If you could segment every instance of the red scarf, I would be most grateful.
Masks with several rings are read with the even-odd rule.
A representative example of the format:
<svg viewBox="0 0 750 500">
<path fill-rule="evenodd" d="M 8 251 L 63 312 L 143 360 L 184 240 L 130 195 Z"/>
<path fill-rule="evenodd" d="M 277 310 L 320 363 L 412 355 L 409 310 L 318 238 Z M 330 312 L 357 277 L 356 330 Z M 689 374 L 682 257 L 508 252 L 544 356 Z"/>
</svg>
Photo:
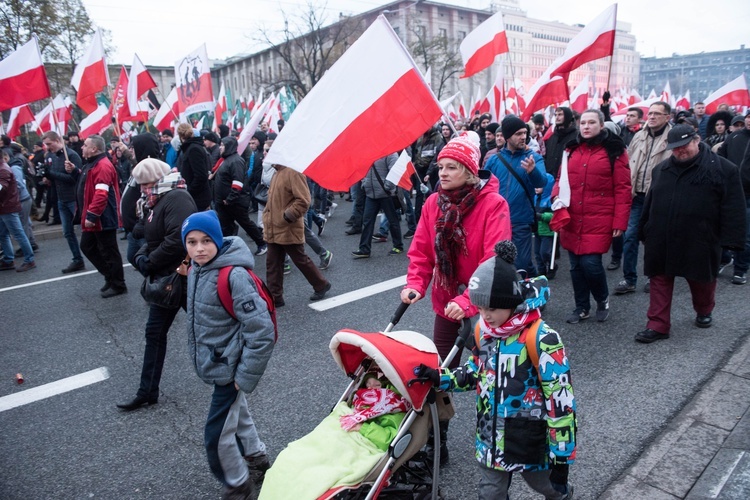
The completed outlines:
<svg viewBox="0 0 750 500">
<path fill-rule="evenodd" d="M 529 325 L 541 317 L 539 309 L 535 309 L 527 311 L 511 316 L 504 324 L 494 328 L 488 326 L 483 318 L 480 314 L 480 328 L 483 338 L 494 338 L 505 339 L 516 333 L 520 332 Z"/>
<path fill-rule="evenodd" d="M 441 213 L 436 222 L 435 254 L 436 258 L 436 282 L 438 286 L 452 293 L 457 293 L 458 284 L 457 273 L 457 262 L 459 254 L 468 255 L 465 230 L 463 226 L 463 220 L 469 214 L 476 204 L 480 188 L 479 184 L 473 185 L 467 184 L 455 190 L 444 190 L 439 187 L 438 192 L 437 204 Z"/>
</svg>

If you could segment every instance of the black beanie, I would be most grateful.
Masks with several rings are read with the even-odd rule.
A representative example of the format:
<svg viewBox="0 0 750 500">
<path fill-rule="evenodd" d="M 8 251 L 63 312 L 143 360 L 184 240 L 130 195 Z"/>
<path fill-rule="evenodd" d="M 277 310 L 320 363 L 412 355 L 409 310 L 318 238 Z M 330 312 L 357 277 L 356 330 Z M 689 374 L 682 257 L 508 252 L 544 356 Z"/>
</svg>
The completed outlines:
<svg viewBox="0 0 750 500">
<path fill-rule="evenodd" d="M 513 264 L 517 254 L 516 246 L 509 239 L 497 243 L 494 250 L 496 255 L 479 265 L 469 281 L 469 296 L 473 305 L 481 307 L 500 309 L 509 309 L 514 310 L 524 299 L 518 281 L 518 274 Z"/>
<path fill-rule="evenodd" d="M 502 128 L 502 134 L 506 141 L 511 137 L 519 130 L 526 127 L 526 123 L 515 115 L 507 115 L 502 121 L 501 130 Z"/>
<path fill-rule="evenodd" d="M 493 122 L 489 124 L 488 124 L 485 130 L 490 132 L 493 134 L 495 134 L 497 130 L 500 126 L 497 122 Z"/>
</svg>

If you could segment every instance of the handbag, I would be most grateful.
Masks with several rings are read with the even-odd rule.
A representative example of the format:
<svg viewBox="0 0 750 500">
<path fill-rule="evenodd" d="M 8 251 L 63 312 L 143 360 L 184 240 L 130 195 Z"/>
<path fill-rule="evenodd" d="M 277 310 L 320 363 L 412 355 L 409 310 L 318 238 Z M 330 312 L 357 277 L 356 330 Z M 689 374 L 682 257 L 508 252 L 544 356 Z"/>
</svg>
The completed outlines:
<svg viewBox="0 0 750 500">
<path fill-rule="evenodd" d="M 262 204 L 267 204 L 269 187 L 262 183 L 259 183 L 255 188 L 253 195 L 256 201 Z"/>
<path fill-rule="evenodd" d="M 176 271 L 168 275 L 159 277 L 151 276 L 146 277 L 141 287 L 141 295 L 148 304 L 168 309 L 176 309 L 182 306 L 183 293 L 186 293 L 185 286 L 185 277 L 187 274 L 188 258 L 186 257 Z"/>
</svg>

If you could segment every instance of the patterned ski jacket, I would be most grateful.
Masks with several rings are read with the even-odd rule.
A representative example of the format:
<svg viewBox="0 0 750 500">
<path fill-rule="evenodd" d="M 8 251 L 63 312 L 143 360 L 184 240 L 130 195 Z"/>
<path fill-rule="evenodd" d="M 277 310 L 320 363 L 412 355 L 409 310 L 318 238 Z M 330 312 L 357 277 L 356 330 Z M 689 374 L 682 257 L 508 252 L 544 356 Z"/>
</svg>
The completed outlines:
<svg viewBox="0 0 750 500">
<path fill-rule="evenodd" d="M 548 469 L 551 463 L 561 464 L 574 462 L 576 451 L 576 405 L 573 393 L 568 360 L 559 334 L 543 322 L 539 328 L 536 341 L 539 363 L 538 371 L 529 356 L 525 343 L 536 309 L 544 305 L 549 294 L 546 277 L 520 282 L 525 287 L 527 299 L 513 313 L 518 319 L 529 318 L 523 328 L 505 338 L 484 337 L 463 366 L 454 370 L 446 369 L 442 370 L 440 390 L 458 392 L 475 389 L 477 394 L 477 407 L 476 458 L 483 466 L 509 472 L 532 471 Z"/>
</svg>

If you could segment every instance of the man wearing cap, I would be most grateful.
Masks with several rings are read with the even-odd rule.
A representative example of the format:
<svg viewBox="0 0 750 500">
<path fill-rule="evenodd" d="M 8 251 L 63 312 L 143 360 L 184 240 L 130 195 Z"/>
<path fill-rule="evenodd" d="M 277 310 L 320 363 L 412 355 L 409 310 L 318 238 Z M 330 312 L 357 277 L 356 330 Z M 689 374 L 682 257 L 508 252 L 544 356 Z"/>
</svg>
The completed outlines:
<svg viewBox="0 0 750 500">
<path fill-rule="evenodd" d="M 631 182 L 633 199 L 627 229 L 624 236 L 623 245 L 623 279 L 616 285 L 614 290 L 617 295 L 636 291 L 637 276 L 637 267 L 639 247 L 638 236 L 638 223 L 642 213 L 645 199 L 650 187 L 653 168 L 671 156 L 672 151 L 667 149 L 667 136 L 672 127 L 669 122 L 671 107 L 667 102 L 657 101 L 649 107 L 646 126 L 635 134 L 628 148 L 629 163 L 631 172 Z M 648 287 L 643 289 L 648 292 Z"/>
<path fill-rule="evenodd" d="M 670 334 L 670 313 L 675 277 L 684 277 L 688 282 L 696 315 L 695 324 L 701 328 L 711 327 L 715 301 L 715 292 L 722 247 L 743 250 L 746 237 L 746 205 L 741 187 L 739 170 L 730 162 L 714 153 L 702 142 L 698 133 L 690 125 L 677 125 L 668 132 L 666 147 L 672 152 L 672 157 L 661 162 L 653 169 L 651 187 L 646 197 L 638 229 L 638 239 L 644 242 L 644 271 L 651 281 L 647 328 L 635 335 L 636 342 L 647 343 L 668 338 Z"/>
<path fill-rule="evenodd" d="M 745 127 L 737 130 L 730 135 L 721 145 L 718 150 L 718 154 L 727 159 L 739 167 L 742 185 L 745 196 L 745 203 L 748 220 L 750 220 L 750 110 L 744 118 L 744 123 Z M 735 257 L 734 271 L 732 281 L 733 284 L 744 285 L 747 281 L 746 275 L 750 266 L 750 228 L 748 228 L 748 238 L 745 243 L 743 251 L 736 252 Z"/>
<path fill-rule="evenodd" d="M 496 155 L 488 160 L 485 167 L 498 178 L 500 184 L 499 193 L 508 201 L 512 227 L 512 239 L 517 248 L 518 252 L 515 264 L 517 269 L 524 270 L 530 275 L 535 274 L 531 258 L 532 248 L 533 226 L 535 222 L 535 211 L 534 202 L 535 188 L 543 188 L 546 184 L 545 162 L 542 156 L 528 148 L 526 142 L 528 131 L 526 124 L 519 118 L 513 115 L 508 115 L 502 120 L 501 128 L 506 144 Z"/>
</svg>

